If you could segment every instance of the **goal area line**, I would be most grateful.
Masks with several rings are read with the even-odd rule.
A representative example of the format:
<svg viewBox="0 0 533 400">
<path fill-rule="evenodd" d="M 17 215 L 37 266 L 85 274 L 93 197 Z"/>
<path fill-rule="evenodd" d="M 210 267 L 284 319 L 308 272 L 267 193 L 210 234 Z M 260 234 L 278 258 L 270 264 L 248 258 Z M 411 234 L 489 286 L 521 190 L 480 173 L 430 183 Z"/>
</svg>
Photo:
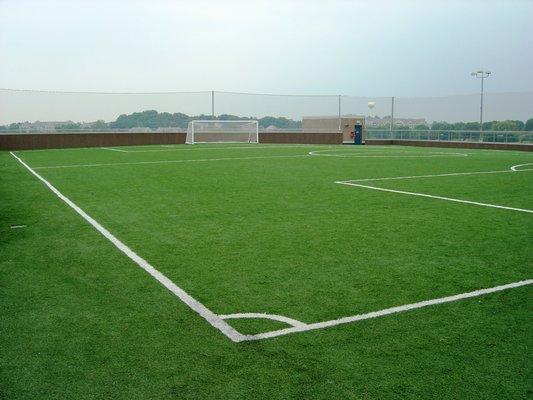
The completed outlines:
<svg viewBox="0 0 533 400">
<path fill-rule="evenodd" d="M 11 156 L 35 177 L 45 185 L 50 191 L 71 208 L 126 256 L 182 301 L 186 305 L 229 339 L 234 342 L 254 341 L 272 338 L 302 332 L 321 329 L 389 315 L 435 305 L 453 302 L 497 292 L 525 286 L 533 284 L 533 279 L 523 280 L 506 284 L 424 301 L 397 306 L 376 311 L 313 323 L 306 323 L 285 316 L 262 313 L 240 313 L 221 315 L 215 313 L 184 290 L 146 261 L 73 202 L 19 157 L 10 151 Z M 242 334 L 227 323 L 225 319 L 236 319 L 238 318 L 265 318 L 289 324 L 289 328 L 275 330 L 252 335 Z"/>
</svg>

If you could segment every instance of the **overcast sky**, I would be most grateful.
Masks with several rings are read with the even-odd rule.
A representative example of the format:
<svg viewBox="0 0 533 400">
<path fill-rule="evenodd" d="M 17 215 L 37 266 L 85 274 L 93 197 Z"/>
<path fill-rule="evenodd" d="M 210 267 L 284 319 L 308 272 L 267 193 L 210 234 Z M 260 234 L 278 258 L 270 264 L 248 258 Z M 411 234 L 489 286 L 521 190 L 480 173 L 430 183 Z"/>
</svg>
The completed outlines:
<svg viewBox="0 0 533 400">
<path fill-rule="evenodd" d="M 472 70 L 483 67 L 494 71 L 486 86 L 489 92 L 533 91 L 533 1 L 508 0 L 504 1 L 291 1 L 157 1 L 80 0 L 58 1 L 0 0 L 0 87 L 32 89 L 110 91 L 220 90 L 276 93 L 343 94 L 367 96 L 431 96 L 477 92 L 480 83 L 469 75 Z"/>
</svg>

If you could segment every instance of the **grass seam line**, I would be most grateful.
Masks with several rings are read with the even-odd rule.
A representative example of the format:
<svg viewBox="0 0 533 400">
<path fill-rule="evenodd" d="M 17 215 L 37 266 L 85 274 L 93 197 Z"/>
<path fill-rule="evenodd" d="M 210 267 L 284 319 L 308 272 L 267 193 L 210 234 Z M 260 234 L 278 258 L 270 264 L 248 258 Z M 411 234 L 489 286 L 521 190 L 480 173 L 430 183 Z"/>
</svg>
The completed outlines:
<svg viewBox="0 0 533 400">
<path fill-rule="evenodd" d="M 117 248 L 175 295 L 183 302 L 202 317 L 210 324 L 217 329 L 234 342 L 238 342 L 243 340 L 244 336 L 234 329 L 221 318 L 178 286 L 132 250 L 117 238 L 99 223 L 91 217 L 44 178 L 36 172 L 20 158 L 12 152 L 9 153 L 32 174 L 53 192 L 58 197 L 76 212 Z"/>
</svg>

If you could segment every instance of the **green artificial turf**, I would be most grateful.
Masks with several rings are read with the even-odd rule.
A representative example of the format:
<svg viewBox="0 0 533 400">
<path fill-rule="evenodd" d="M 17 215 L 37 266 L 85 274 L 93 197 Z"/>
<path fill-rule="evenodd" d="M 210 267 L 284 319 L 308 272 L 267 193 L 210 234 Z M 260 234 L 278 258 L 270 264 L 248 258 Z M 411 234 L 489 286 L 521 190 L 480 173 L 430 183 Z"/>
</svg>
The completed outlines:
<svg viewBox="0 0 533 400">
<path fill-rule="evenodd" d="M 479 171 L 504 171 L 517 164 L 533 163 L 533 154 L 524 152 L 377 146 L 214 145 L 117 147 L 118 151 L 94 148 L 14 152 L 47 180 L 148 262 L 217 314 L 257 312 L 283 315 L 309 324 L 532 278 L 533 214 L 346 186 L 335 181 Z M 523 287 L 466 300 L 324 329 L 253 342 L 233 343 L 125 256 L 5 151 L 0 156 L 0 399 L 111 399 L 251 399 L 309 399 L 494 398 L 530 398 L 532 394 L 531 347 L 531 286 Z M 361 182 L 371 186 L 533 210 L 533 172 L 520 172 Z M 251 334 L 284 328 L 285 324 L 267 320 L 227 320 L 239 332 Z M 16 230 L 10 225 L 27 225 Z"/>
</svg>

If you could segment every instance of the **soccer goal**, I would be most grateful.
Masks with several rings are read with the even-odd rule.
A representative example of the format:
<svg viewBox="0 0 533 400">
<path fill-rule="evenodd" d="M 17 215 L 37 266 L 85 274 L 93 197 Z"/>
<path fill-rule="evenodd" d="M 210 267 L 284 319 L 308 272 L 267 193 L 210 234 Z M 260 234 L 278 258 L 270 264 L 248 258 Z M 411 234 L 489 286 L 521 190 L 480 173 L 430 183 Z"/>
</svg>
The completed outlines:
<svg viewBox="0 0 533 400">
<path fill-rule="evenodd" d="M 258 125 L 258 120 L 230 120 L 226 121 L 216 120 L 195 120 L 188 123 L 186 142 L 187 144 L 202 143 L 232 142 L 237 143 L 258 143 L 259 138 Z"/>
</svg>

